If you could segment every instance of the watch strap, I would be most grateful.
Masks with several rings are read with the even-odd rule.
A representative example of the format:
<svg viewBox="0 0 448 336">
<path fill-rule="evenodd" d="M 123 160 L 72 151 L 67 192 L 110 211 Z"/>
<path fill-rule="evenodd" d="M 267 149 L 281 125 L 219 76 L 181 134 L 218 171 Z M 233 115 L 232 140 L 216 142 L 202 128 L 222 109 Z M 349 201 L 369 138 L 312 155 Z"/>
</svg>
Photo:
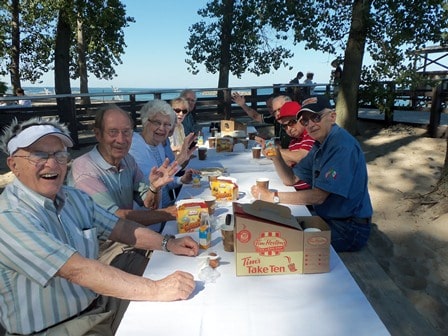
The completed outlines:
<svg viewBox="0 0 448 336">
<path fill-rule="evenodd" d="M 162 242 L 161 246 L 162 250 L 166 252 L 170 252 L 170 251 L 167 246 L 167 244 L 170 239 L 174 239 L 176 237 L 172 235 L 165 234 L 162 240 Z"/>
</svg>

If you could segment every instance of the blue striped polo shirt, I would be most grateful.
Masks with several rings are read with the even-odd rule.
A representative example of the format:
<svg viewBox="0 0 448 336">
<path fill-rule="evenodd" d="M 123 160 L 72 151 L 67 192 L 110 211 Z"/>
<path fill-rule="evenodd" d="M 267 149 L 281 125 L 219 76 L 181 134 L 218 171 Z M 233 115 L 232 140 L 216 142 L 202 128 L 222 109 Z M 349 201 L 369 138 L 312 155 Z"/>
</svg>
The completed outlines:
<svg viewBox="0 0 448 336">
<path fill-rule="evenodd" d="M 87 194 L 74 188 L 63 186 L 56 197 L 55 201 L 44 197 L 23 185 L 19 180 L 15 179 L 3 192 L 0 197 L 0 319 L 9 333 L 27 334 L 39 331 L 72 317 L 86 308 L 96 298 L 98 294 L 56 275 L 58 271 L 76 251 L 85 258 L 97 259 L 98 254 L 99 239 L 107 239 L 118 219 L 115 215 L 98 206 Z"/>
</svg>

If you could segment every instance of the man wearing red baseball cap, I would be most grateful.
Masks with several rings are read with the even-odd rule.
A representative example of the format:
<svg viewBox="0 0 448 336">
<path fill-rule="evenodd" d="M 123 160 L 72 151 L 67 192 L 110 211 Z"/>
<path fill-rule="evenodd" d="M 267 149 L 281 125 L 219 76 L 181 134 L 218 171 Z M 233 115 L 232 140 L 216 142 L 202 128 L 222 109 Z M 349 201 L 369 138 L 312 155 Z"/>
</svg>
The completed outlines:
<svg viewBox="0 0 448 336">
<path fill-rule="evenodd" d="M 311 185 L 311 189 L 292 192 L 274 192 L 253 186 L 251 190 L 253 196 L 258 199 L 289 204 L 297 204 L 312 205 L 316 214 L 326 221 L 331 230 L 331 244 L 337 252 L 360 250 L 367 242 L 370 234 L 371 226 L 372 207 L 368 189 L 368 179 L 367 168 L 364 154 L 357 140 L 348 132 L 336 124 L 336 113 L 325 96 L 314 96 L 302 101 L 302 107 L 297 115 L 297 119 L 306 129 L 315 142 L 308 155 L 293 167 L 293 173 Z"/>
<path fill-rule="evenodd" d="M 297 102 L 291 101 L 283 104 L 277 116 L 277 121 L 285 131 L 291 138 L 291 139 L 288 149 L 277 148 L 277 155 L 272 157 L 273 162 L 277 172 L 285 185 L 293 185 L 297 190 L 306 189 L 310 187 L 306 182 L 302 181 L 292 172 L 291 167 L 298 163 L 302 158 L 306 156 L 311 149 L 314 143 L 314 139 L 309 136 L 303 126 L 297 121 L 297 114 L 301 108 L 301 105 Z"/>
</svg>

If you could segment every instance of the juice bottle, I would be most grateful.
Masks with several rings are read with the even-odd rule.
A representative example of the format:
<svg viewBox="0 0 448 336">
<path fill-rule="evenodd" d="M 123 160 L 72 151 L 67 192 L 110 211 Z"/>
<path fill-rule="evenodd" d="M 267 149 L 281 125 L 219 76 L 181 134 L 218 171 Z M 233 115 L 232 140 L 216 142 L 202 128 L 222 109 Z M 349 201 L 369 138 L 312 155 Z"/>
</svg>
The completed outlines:
<svg viewBox="0 0 448 336">
<path fill-rule="evenodd" d="M 197 144 L 200 146 L 204 145 L 204 139 L 203 135 L 201 131 L 198 132 L 197 140 Z"/>
<path fill-rule="evenodd" d="M 210 247 L 211 239 L 211 231 L 210 218 L 208 213 L 202 211 L 201 216 L 201 221 L 199 229 L 199 247 L 206 250 Z"/>
</svg>

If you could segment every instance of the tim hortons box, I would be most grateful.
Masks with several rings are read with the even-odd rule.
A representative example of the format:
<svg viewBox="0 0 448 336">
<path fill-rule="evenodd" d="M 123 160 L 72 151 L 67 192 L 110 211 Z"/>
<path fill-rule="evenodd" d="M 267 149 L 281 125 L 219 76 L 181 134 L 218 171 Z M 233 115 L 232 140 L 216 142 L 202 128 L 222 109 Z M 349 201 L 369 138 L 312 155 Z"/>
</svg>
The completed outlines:
<svg viewBox="0 0 448 336">
<path fill-rule="evenodd" d="M 331 235 L 329 226 L 318 216 L 293 217 L 288 207 L 258 200 L 251 204 L 233 203 L 233 207 L 235 219 L 235 242 L 236 274 L 240 276 L 261 275 L 277 275 L 307 273 L 322 273 L 329 272 Z"/>
<path fill-rule="evenodd" d="M 201 217 L 202 212 L 209 214 L 207 205 L 204 200 L 200 199 L 187 199 L 185 200 L 181 200 L 176 203 L 177 211 L 177 218 L 178 232 L 181 233 L 190 232 L 200 227 Z"/>
<path fill-rule="evenodd" d="M 216 152 L 232 152 L 233 150 L 233 138 L 229 136 L 225 136 L 216 139 Z"/>
<path fill-rule="evenodd" d="M 217 201 L 233 201 L 238 199 L 239 190 L 236 179 L 231 177 L 220 176 L 215 180 L 213 180 L 210 184 L 211 191 L 211 195 L 215 197 Z"/>
<path fill-rule="evenodd" d="M 239 122 L 231 120 L 221 120 L 221 136 L 227 135 L 231 136 L 235 136 L 235 132 L 238 133 L 238 131 L 243 131 L 245 134 L 247 130 L 247 126 Z"/>
</svg>

